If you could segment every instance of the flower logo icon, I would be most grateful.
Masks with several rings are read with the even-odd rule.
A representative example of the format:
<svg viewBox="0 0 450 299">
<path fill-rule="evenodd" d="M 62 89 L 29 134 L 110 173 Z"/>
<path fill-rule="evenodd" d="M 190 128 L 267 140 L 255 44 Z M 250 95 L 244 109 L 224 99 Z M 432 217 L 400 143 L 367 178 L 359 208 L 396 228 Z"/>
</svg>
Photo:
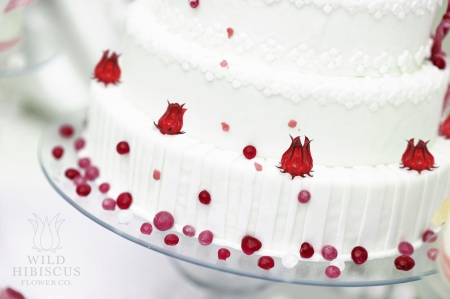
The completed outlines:
<svg viewBox="0 0 450 299">
<path fill-rule="evenodd" d="M 33 213 L 35 220 L 27 219 L 32 223 L 34 230 L 34 236 L 33 240 L 34 246 L 31 248 L 38 250 L 39 253 L 43 251 L 48 252 L 56 252 L 56 250 L 62 248 L 58 245 L 60 244 L 59 229 L 64 219 L 58 221 L 59 213 L 49 222 L 47 216 L 43 222 L 36 214 Z"/>
</svg>

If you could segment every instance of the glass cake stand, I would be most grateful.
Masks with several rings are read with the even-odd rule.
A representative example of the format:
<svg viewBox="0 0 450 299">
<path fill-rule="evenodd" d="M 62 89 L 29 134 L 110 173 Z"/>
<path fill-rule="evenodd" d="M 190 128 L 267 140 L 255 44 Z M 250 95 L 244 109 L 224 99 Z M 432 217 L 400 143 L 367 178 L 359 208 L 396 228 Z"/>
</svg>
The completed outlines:
<svg viewBox="0 0 450 299">
<path fill-rule="evenodd" d="M 119 218 L 124 219 L 130 211 L 122 211 L 118 209 L 114 211 L 107 211 L 102 208 L 102 201 L 109 196 L 99 192 L 96 183 L 90 183 L 92 190 L 88 197 L 81 197 L 76 194 L 74 183 L 65 177 L 64 173 L 66 169 L 77 165 L 77 155 L 73 145 L 75 139 L 81 132 L 85 121 L 84 112 L 79 112 L 54 121 L 43 134 L 40 141 L 39 152 L 39 158 L 42 169 L 49 182 L 53 187 L 67 202 L 84 215 L 100 225 L 125 239 L 160 253 L 171 257 L 179 271 L 196 284 L 220 292 L 225 284 L 229 292 L 231 282 L 237 293 L 248 291 L 250 287 L 257 291 L 268 285 L 268 281 L 318 286 L 351 287 L 376 286 L 403 283 L 419 280 L 423 277 L 436 273 L 436 264 L 427 257 L 427 250 L 437 246 L 437 242 L 424 244 L 415 250 L 413 257 L 417 265 L 410 271 L 400 271 L 395 268 L 394 263 L 395 256 L 371 260 L 362 265 L 356 265 L 351 261 L 346 263 L 339 278 L 329 279 L 325 274 L 325 269 L 331 262 L 313 262 L 301 260 L 291 269 L 284 267 L 281 258 L 275 258 L 275 267 L 270 270 L 263 270 L 257 266 L 258 254 L 247 256 L 242 251 L 229 248 L 231 255 L 226 261 L 218 261 L 217 252 L 221 247 L 212 244 L 208 246 L 201 246 L 196 238 L 190 238 L 174 231 L 159 232 L 155 227 L 151 235 L 140 234 L 141 223 L 149 221 L 141 218 L 136 215 L 126 224 L 120 224 Z M 73 137 L 69 139 L 62 138 L 58 132 L 61 124 L 70 124 L 76 129 Z M 175 246 L 166 246 L 163 238 L 170 233 L 176 233 L 179 238 L 179 243 Z M 52 149 L 57 145 L 64 146 L 64 155 L 59 161 L 52 156 Z M 246 279 L 253 282 L 253 284 L 246 283 Z"/>
</svg>

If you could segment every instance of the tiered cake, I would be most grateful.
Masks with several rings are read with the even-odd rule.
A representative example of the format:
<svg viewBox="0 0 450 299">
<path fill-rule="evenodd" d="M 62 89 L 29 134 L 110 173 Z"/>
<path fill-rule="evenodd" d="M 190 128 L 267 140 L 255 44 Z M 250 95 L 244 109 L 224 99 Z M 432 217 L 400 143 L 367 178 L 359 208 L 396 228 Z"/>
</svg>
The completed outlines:
<svg viewBox="0 0 450 299">
<path fill-rule="evenodd" d="M 429 228 L 429 219 L 443 199 L 450 196 L 450 141 L 438 136 L 448 77 L 445 61 L 436 67 L 429 60 L 433 41 L 430 36 L 439 0 L 400 1 L 274 0 L 137 0 L 130 7 L 126 24 L 128 32 L 120 59 L 122 75 L 118 85 L 93 83 L 86 138 L 88 154 L 100 169 L 100 181 L 110 183 L 113 195 L 126 194 L 131 210 L 151 221 L 158 212 L 165 211 L 173 215 L 176 229 L 181 233 L 185 224 L 194 227 L 198 233 L 207 230 L 212 232 L 216 244 L 239 248 L 244 237 L 250 236 L 262 242 L 261 254 L 281 256 L 288 252 L 298 253 L 302 243 L 307 242 L 316 250 L 312 259 L 321 259 L 320 251 L 325 244 L 334 247 L 342 258 L 349 258 L 353 247 L 362 246 L 374 258 L 395 254 L 402 240 L 419 246 L 423 234 Z M 96 71 L 106 67 L 116 59 L 105 54 Z M 116 68 L 112 75 L 120 76 Z"/>
</svg>

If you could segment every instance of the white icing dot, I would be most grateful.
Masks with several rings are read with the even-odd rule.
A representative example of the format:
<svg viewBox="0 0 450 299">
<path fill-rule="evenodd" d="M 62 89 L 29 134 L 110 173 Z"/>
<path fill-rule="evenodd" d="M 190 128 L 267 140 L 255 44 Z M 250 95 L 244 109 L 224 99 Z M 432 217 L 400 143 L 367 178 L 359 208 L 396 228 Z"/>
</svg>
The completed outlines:
<svg viewBox="0 0 450 299">
<path fill-rule="evenodd" d="M 294 267 L 298 264 L 298 259 L 296 255 L 291 253 L 286 253 L 282 258 L 282 262 L 283 266 L 289 269 L 293 268 Z"/>
<path fill-rule="evenodd" d="M 134 216 L 132 212 L 128 210 L 122 210 L 117 213 L 117 220 L 119 224 L 127 224 L 132 220 Z"/>
<path fill-rule="evenodd" d="M 213 74 L 211 72 L 207 72 L 205 75 L 205 79 L 209 82 L 213 80 L 214 78 Z"/>
</svg>

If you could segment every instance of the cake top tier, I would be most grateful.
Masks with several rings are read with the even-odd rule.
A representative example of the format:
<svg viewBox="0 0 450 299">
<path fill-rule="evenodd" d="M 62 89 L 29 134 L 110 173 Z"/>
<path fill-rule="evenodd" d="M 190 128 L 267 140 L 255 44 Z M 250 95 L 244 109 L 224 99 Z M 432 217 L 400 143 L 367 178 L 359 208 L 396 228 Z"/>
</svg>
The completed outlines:
<svg viewBox="0 0 450 299">
<path fill-rule="evenodd" d="M 437 8 L 442 4 L 440 0 L 387 0 L 383 1 L 355 0 L 214 0 L 191 0 L 194 5 L 185 0 L 145 0 L 146 4 L 140 12 L 147 15 L 151 14 L 159 19 L 160 23 L 173 33 L 181 35 L 185 39 L 221 52 L 226 60 L 227 55 L 240 55 L 244 59 L 266 64 L 284 69 L 331 75 L 380 77 L 386 75 L 396 76 L 418 70 L 429 55 L 431 44 L 430 34 Z"/>
</svg>

